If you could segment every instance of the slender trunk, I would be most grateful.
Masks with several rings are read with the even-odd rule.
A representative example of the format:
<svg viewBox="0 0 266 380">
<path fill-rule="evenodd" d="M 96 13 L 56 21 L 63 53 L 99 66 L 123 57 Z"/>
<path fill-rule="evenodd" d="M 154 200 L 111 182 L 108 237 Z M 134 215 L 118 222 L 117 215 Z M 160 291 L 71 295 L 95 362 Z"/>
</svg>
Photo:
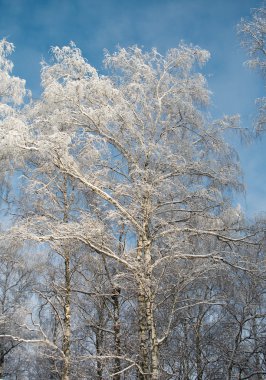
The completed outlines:
<svg viewBox="0 0 266 380">
<path fill-rule="evenodd" d="M 112 284 L 112 296 L 113 304 L 114 326 L 114 339 L 115 351 L 116 357 L 114 361 L 114 373 L 113 380 L 121 380 L 121 373 L 118 373 L 122 370 L 120 357 L 121 355 L 121 334 L 120 327 L 121 329 L 120 316 L 120 299 L 119 299 L 121 291 L 120 287 L 115 285 L 112 280 L 106 265 L 106 271 L 108 275 L 110 283 Z M 124 225 L 122 224 L 121 230 L 119 236 L 119 253 L 122 257 L 124 250 L 124 245 L 123 241 L 124 235 Z"/>
<path fill-rule="evenodd" d="M 103 339 L 102 332 L 100 329 L 97 329 L 96 334 L 96 351 L 97 357 L 100 357 L 102 354 L 102 343 Z M 97 370 L 97 380 L 102 380 L 103 378 L 103 374 L 102 361 L 98 359 L 97 360 L 96 364 Z"/>
<path fill-rule="evenodd" d="M 231 356 L 228 367 L 228 375 L 227 380 L 232 380 L 232 376 L 234 365 L 235 364 L 234 361 L 235 355 L 238 349 L 240 341 L 241 341 L 242 333 L 242 323 L 239 327 L 239 330 L 236 336 L 234 341 L 234 345 Z"/>
<path fill-rule="evenodd" d="M 182 367 L 183 373 L 183 380 L 189 380 L 189 358 L 187 354 L 188 347 L 189 347 L 188 328 L 188 323 L 186 319 L 183 321 L 184 337 L 184 342 L 185 346 L 183 352 L 182 363 L 183 363 Z"/>
<path fill-rule="evenodd" d="M 70 261 L 70 257 L 69 253 L 66 253 L 65 258 L 65 290 L 64 315 L 64 325 L 63 348 L 64 358 L 63 369 L 63 373 L 62 380 L 69 380 L 70 368 L 70 347 L 71 325 L 71 311 L 70 307 L 71 297 L 70 298 L 71 292 L 71 284 Z"/>
<path fill-rule="evenodd" d="M 4 379 L 4 355 L 1 349 L 0 350 L 0 380 L 3 379 Z"/>
<path fill-rule="evenodd" d="M 147 241 L 144 240 L 143 248 L 145 268 L 143 281 L 140 281 L 139 295 L 138 299 L 139 303 L 139 325 L 140 339 L 141 357 L 142 359 L 141 366 L 143 374 L 139 376 L 139 379 L 144 380 L 159 380 L 159 359 L 158 342 L 154 317 L 154 298 L 152 293 L 151 272 L 151 256 Z"/>
<path fill-rule="evenodd" d="M 149 339 L 150 354 L 151 362 L 151 373 L 150 380 L 159 380 L 159 355 L 157 334 L 156 329 L 154 315 L 154 296 L 152 290 L 152 275 L 151 264 L 152 266 L 151 257 L 151 251 L 149 239 L 146 237 L 150 235 L 149 234 L 147 224 L 146 225 L 146 235 L 143 241 L 144 255 L 144 260 L 146 272 L 145 274 L 146 286 L 146 307 L 147 327 Z"/>
<path fill-rule="evenodd" d="M 113 301 L 114 324 L 114 336 L 115 350 L 115 354 L 117 357 L 115 358 L 114 373 L 117 373 L 117 374 L 113 376 L 113 380 L 121 380 L 121 374 L 118 373 L 119 372 L 121 371 L 121 361 L 119 357 L 121 356 L 121 344 L 120 323 L 120 307 L 119 303 L 120 287 L 119 289 L 118 287 L 113 289 L 113 293 L 112 297 Z"/>
<path fill-rule="evenodd" d="M 203 378 L 203 372 L 202 353 L 201 330 L 202 322 L 205 313 L 203 311 L 203 306 L 199 304 L 199 308 L 198 315 L 195 327 L 195 341 L 196 359 L 197 379 L 198 380 L 202 380 Z"/>
<path fill-rule="evenodd" d="M 201 339 L 200 326 L 201 325 L 197 324 L 196 329 L 196 336 L 195 340 L 196 352 L 196 360 L 197 376 L 197 380 L 202 380 L 203 378 L 202 358 L 201 343 Z"/>
<path fill-rule="evenodd" d="M 138 298 L 139 320 L 139 327 L 140 349 L 140 360 L 139 364 L 141 368 L 143 373 L 139 373 L 138 378 L 140 380 L 149 380 L 149 368 L 148 345 L 148 338 L 147 317 L 145 305 L 146 304 L 144 291 L 142 287 L 139 290 Z"/>
<path fill-rule="evenodd" d="M 154 320 L 154 315 L 152 295 L 150 294 L 151 299 L 148 300 L 147 305 L 147 321 L 150 338 L 151 363 L 151 380 L 159 380 L 159 359 L 158 342 Z"/>
<path fill-rule="evenodd" d="M 97 376 L 97 380 L 103 380 L 104 376 L 104 362 L 101 358 L 104 348 L 104 331 L 103 329 L 105 325 L 104 315 L 105 311 L 105 301 L 102 296 L 99 302 L 96 307 L 98 320 L 97 321 L 97 326 L 95 326 L 96 348 L 96 354 L 97 358 L 96 360 Z"/>
<path fill-rule="evenodd" d="M 138 307 L 139 321 L 138 325 L 139 329 L 140 353 L 139 365 L 142 371 L 138 373 L 138 380 L 149 380 L 149 369 L 148 346 L 148 333 L 147 322 L 146 303 L 145 286 L 142 278 L 138 278 Z M 143 254 L 143 240 L 139 238 L 138 245 L 138 253 L 137 251 L 138 262 L 141 270 L 142 266 Z"/>
<path fill-rule="evenodd" d="M 152 286 L 152 270 L 151 241 L 149 225 L 151 206 L 151 202 L 149 194 L 145 194 L 143 201 L 143 230 L 144 232 L 140 238 L 138 244 L 138 258 L 140 265 L 140 269 L 143 269 L 143 277 L 140 277 L 139 307 L 140 311 L 140 329 L 142 356 L 143 362 L 142 367 L 144 374 L 141 379 L 148 380 L 159 380 L 159 356 L 158 343 L 154 315 L 154 298 Z M 149 164 L 147 160 L 145 167 Z"/>
<path fill-rule="evenodd" d="M 254 343 L 255 347 L 254 346 L 255 357 L 255 361 L 256 371 L 262 371 L 260 358 L 260 354 L 258 352 L 257 345 L 259 345 L 258 338 L 257 329 L 257 325 L 256 320 L 257 319 L 253 318 L 252 323 L 252 327 L 254 339 Z M 257 380 L 263 380 L 263 375 L 258 373 L 257 376 Z"/>
<path fill-rule="evenodd" d="M 63 368 L 63 373 L 62 380 L 69 380 L 70 372 L 70 348 L 71 326 L 71 280 L 70 257 L 70 251 L 66 248 L 64 256 L 65 276 L 65 288 L 64 311 L 64 315 L 63 350 L 64 355 Z M 64 177 L 63 190 L 64 207 L 63 222 L 68 224 L 69 218 L 69 203 L 67 185 L 67 176 Z"/>
</svg>

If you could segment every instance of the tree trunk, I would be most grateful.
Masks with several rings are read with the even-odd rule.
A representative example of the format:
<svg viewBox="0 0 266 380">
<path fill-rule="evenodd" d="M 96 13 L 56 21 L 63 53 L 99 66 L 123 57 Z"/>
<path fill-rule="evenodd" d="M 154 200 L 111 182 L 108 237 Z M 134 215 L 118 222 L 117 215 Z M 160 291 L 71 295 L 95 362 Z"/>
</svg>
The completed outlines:
<svg viewBox="0 0 266 380">
<path fill-rule="evenodd" d="M 140 380 L 149 380 L 149 369 L 148 346 L 148 336 L 147 317 L 145 305 L 145 296 L 142 286 L 140 290 L 139 288 L 138 302 L 139 318 L 139 328 L 140 350 L 140 357 L 139 364 L 143 373 L 139 373 L 138 378 Z"/>
<path fill-rule="evenodd" d="M 183 325 L 184 335 L 184 339 L 185 349 L 183 352 L 182 362 L 183 380 L 189 380 L 189 358 L 187 354 L 187 352 L 189 345 L 188 329 L 189 330 L 187 319 L 184 319 L 182 323 Z"/>
<path fill-rule="evenodd" d="M 139 246 L 139 263 L 143 260 L 144 266 L 144 278 L 140 278 L 139 283 L 139 295 L 138 299 L 139 303 L 139 330 L 140 336 L 141 360 L 141 366 L 143 373 L 139 377 L 140 380 L 159 380 L 159 359 L 158 342 L 154 317 L 154 298 L 152 292 L 151 269 L 151 257 L 150 244 L 147 238 L 143 237 Z"/>
<path fill-rule="evenodd" d="M 143 282 L 143 278 L 139 277 L 138 279 L 138 312 L 139 318 L 138 316 L 139 321 L 138 325 L 139 329 L 140 353 L 139 365 L 142 371 L 138 373 L 138 380 L 149 380 L 149 369 L 148 346 L 148 339 L 149 341 L 148 334 L 147 320 L 146 305 L 146 301 L 145 286 Z M 143 265 L 143 240 L 139 239 L 138 244 L 138 248 L 137 255 L 138 261 L 140 268 L 140 272 Z"/>
<path fill-rule="evenodd" d="M 234 365 L 234 361 L 235 355 L 238 349 L 240 341 L 241 341 L 242 331 L 242 324 L 241 322 L 239 329 L 239 330 L 236 336 L 234 341 L 234 345 L 231 356 L 230 361 L 228 367 L 228 375 L 227 380 L 232 380 L 233 369 L 235 364 Z"/>
<path fill-rule="evenodd" d="M 152 263 L 151 258 L 151 251 L 150 242 L 148 238 L 149 234 L 147 223 L 146 224 L 146 235 L 143 241 L 144 255 L 144 260 L 146 272 L 145 274 L 146 292 L 146 308 L 147 326 L 149 341 L 150 352 L 151 362 L 151 373 L 150 380 L 159 380 L 159 359 L 158 342 L 156 329 L 154 315 L 154 297 L 152 289 L 152 271 L 151 267 Z"/>
<path fill-rule="evenodd" d="M 103 380 L 103 370 L 102 361 L 99 359 L 102 354 L 103 335 L 103 333 L 101 329 L 97 329 L 96 332 L 96 349 L 97 359 L 96 363 L 97 371 L 97 380 Z M 100 320 L 100 326 L 102 321 L 102 316 L 100 314 L 99 322 Z"/>
<path fill-rule="evenodd" d="M 196 350 L 196 360 L 197 376 L 197 380 L 202 380 L 203 378 L 202 358 L 201 343 L 200 324 L 199 326 L 197 323 L 196 329 L 196 333 L 195 331 L 196 336 L 195 340 Z"/>
<path fill-rule="evenodd" d="M 69 380 L 70 370 L 70 349 L 71 327 L 71 280 L 70 257 L 70 253 L 68 248 L 66 248 L 64 256 L 65 274 L 65 288 L 64 311 L 64 315 L 63 348 L 64 357 L 63 366 L 63 373 L 62 380 Z M 68 180 L 66 175 L 64 178 L 63 189 L 64 211 L 63 222 L 68 224 L 69 218 L 68 211 L 69 207 L 69 203 L 67 185 Z"/>
<path fill-rule="evenodd" d="M 112 298 L 113 302 L 114 322 L 114 337 L 115 349 L 115 353 L 117 357 L 115 358 L 114 373 L 117 373 L 117 374 L 113 376 L 113 380 L 120 380 L 121 378 L 121 374 L 119 373 L 121 370 L 121 361 L 119 357 L 121 356 L 121 344 L 120 323 L 120 310 L 119 303 L 120 287 L 119 289 L 118 287 L 113 289 L 113 293 Z"/>
<path fill-rule="evenodd" d="M 3 352 L 1 352 L 2 350 L 0 349 L 0 380 L 4 379 L 4 356 Z"/>
<path fill-rule="evenodd" d="M 204 315 L 203 306 L 199 304 L 199 308 L 198 315 L 195 327 L 195 341 L 196 359 L 197 379 L 198 380 L 202 380 L 203 378 L 203 372 L 202 353 L 202 349 L 201 344 L 202 346 L 201 337 L 201 330 L 202 322 Z"/>
<path fill-rule="evenodd" d="M 257 330 L 257 327 L 256 318 L 253 318 L 252 323 L 252 328 L 253 332 L 255 349 L 254 348 L 255 355 L 255 359 L 256 371 L 262 371 L 260 357 L 260 355 L 257 348 L 257 344 L 259 346 Z M 263 374 L 258 373 L 257 376 L 257 380 L 263 380 Z"/>
<path fill-rule="evenodd" d="M 66 295 L 65 293 L 64 314 L 64 325 L 63 348 L 64 357 L 63 368 L 63 375 L 62 380 L 69 380 L 70 368 L 70 347 L 71 325 L 71 311 L 70 307 L 71 297 L 71 284 L 70 261 L 70 257 L 69 253 L 66 253 L 65 258 L 65 289 Z"/>
<path fill-rule="evenodd" d="M 147 303 L 147 317 L 149 333 L 150 338 L 151 354 L 151 380 L 159 380 L 159 361 L 158 342 L 154 318 L 153 304 L 154 305 L 152 298 L 153 298 L 151 294 L 150 293 L 151 300 L 149 299 Z"/>
</svg>

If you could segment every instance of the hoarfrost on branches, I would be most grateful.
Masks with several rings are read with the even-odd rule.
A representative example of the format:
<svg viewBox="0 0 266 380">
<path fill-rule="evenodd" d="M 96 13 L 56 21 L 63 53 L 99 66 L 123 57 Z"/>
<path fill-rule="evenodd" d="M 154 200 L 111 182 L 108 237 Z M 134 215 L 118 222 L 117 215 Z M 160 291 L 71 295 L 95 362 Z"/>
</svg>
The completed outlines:
<svg viewBox="0 0 266 380">
<path fill-rule="evenodd" d="M 77 370 L 80 378 L 93 376 L 102 380 L 112 377 L 117 380 L 126 372 L 129 379 L 154 380 L 172 378 L 188 378 L 188 370 L 199 379 L 210 377 L 215 365 L 204 361 L 208 350 L 216 352 L 219 346 L 219 333 L 210 342 L 202 331 L 216 329 L 216 322 L 227 318 L 231 331 L 235 329 L 230 314 L 238 315 L 238 310 L 231 308 L 230 290 L 226 288 L 232 277 L 237 284 L 236 273 L 243 272 L 248 283 L 249 273 L 260 273 L 258 253 L 262 239 L 261 230 L 248 226 L 240 208 L 232 206 L 231 191 L 242 191 L 241 171 L 236 153 L 224 139 L 226 130 L 239 130 L 239 117 L 235 116 L 212 121 L 205 111 L 209 103 L 210 93 L 204 76 L 197 71 L 209 58 L 209 53 L 197 47 L 181 44 L 163 56 L 156 49 L 146 52 L 135 46 L 105 54 L 106 76 L 100 75 L 89 65 L 79 49 L 73 43 L 63 48 L 51 48 L 52 59 L 50 63 L 43 63 L 41 77 L 43 90 L 40 99 L 28 104 L 20 111 L 20 102 L 11 90 L 9 98 L 2 98 L 1 148 L 6 149 L 13 164 L 22 174 L 20 217 L 9 233 L 2 233 L 1 240 L 21 239 L 46 255 L 50 266 L 42 269 L 41 283 L 34 289 L 38 312 L 33 312 L 20 337 L 7 335 L 11 341 L 36 344 L 41 355 L 45 356 L 51 375 L 58 372 L 63 380 L 69 380 Z M 13 81 L 11 74 L 12 64 L 5 58 L 14 47 L 3 41 L 1 70 L 11 84 L 21 84 L 21 100 L 26 94 L 23 81 Z M 228 346 L 222 356 L 227 363 L 219 362 L 219 370 L 228 378 L 238 370 Z M 180 353 L 186 344 L 192 347 L 193 359 Z M 255 317 L 244 314 L 255 323 Z"/>
</svg>

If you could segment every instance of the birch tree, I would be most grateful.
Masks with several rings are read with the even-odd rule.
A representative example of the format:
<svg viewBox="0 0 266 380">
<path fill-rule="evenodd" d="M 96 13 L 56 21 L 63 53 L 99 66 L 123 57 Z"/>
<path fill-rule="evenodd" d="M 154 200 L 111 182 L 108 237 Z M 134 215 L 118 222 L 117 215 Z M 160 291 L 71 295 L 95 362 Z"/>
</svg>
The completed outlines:
<svg viewBox="0 0 266 380">
<path fill-rule="evenodd" d="M 13 158 L 19 152 L 33 174 L 28 180 L 32 189 L 56 198 L 59 193 L 52 191 L 62 177 L 75 184 L 75 192 L 84 195 L 89 202 L 80 202 L 69 220 L 55 217 L 45 205 L 45 212 L 28 214 L 27 220 L 22 220 L 11 232 L 11 236 L 46 244 L 68 247 L 80 244 L 86 247 L 84 254 L 102 260 L 101 270 L 106 280 L 99 288 L 111 292 L 104 299 L 98 294 L 93 306 L 98 319 L 95 336 L 98 340 L 94 350 L 89 350 L 81 359 L 96 363 L 98 379 L 108 378 L 150 380 L 177 378 L 204 378 L 204 328 L 213 309 L 208 306 L 219 301 L 217 293 L 206 292 L 203 285 L 199 292 L 196 287 L 212 274 L 229 267 L 239 271 L 258 270 L 240 253 L 256 244 L 256 231 L 247 227 L 240 208 L 232 206 L 232 193 L 242 190 L 241 173 L 236 152 L 232 149 L 225 138 L 227 131 L 239 128 L 237 116 L 212 121 L 207 112 L 210 94 L 205 78 L 197 71 L 209 60 L 209 53 L 197 47 L 182 44 L 162 55 L 155 49 L 147 53 L 135 46 L 127 49 L 121 48 L 114 54 L 106 52 L 104 62 L 106 66 L 105 75 L 101 75 L 89 64 L 72 42 L 69 46 L 52 48 L 52 63 L 43 63 L 41 79 L 43 88 L 41 99 L 29 105 L 24 111 L 23 122 L 19 141 L 13 139 Z M 182 329 L 185 346 L 190 340 L 189 319 L 193 325 L 196 348 L 190 361 L 181 356 L 172 364 L 166 351 Z M 60 373 L 61 379 L 68 379 L 71 374 Z M 49 180 L 39 180 L 49 171 Z M 181 310 L 190 310 L 185 318 Z M 85 315 L 90 309 L 87 302 Z M 103 320 L 109 311 L 109 319 Z"/>
<path fill-rule="evenodd" d="M 20 109 L 26 98 L 31 93 L 25 89 L 25 80 L 12 75 L 13 63 L 7 58 L 14 51 L 14 45 L 4 39 L 0 41 L 0 79 L 1 83 L 0 92 L 0 122 L 1 144 L 1 168 L 2 166 L 1 174 L 5 175 L 9 166 L 8 164 L 9 160 L 13 161 L 17 153 L 16 149 L 14 149 L 14 145 L 20 145 L 21 139 L 25 131 L 25 126 L 23 122 L 23 119 L 20 113 Z"/>
<path fill-rule="evenodd" d="M 244 241 L 241 211 L 230 206 L 228 191 L 241 189 L 240 172 L 236 154 L 225 141 L 223 134 L 227 129 L 238 128 L 237 119 L 228 117 L 218 121 L 210 121 L 203 112 L 209 101 L 209 94 L 204 77 L 195 71 L 195 66 L 204 64 L 209 57 L 209 53 L 196 47 L 182 45 L 162 56 L 154 49 L 148 54 L 137 48 L 121 49 L 113 55 L 106 53 L 105 62 L 110 71 L 110 76 L 101 76 L 84 60 L 79 49 L 72 45 L 61 49 L 53 48 L 54 64 L 44 64 L 42 73 L 43 97 L 33 109 L 33 129 L 39 130 L 39 141 L 26 148 L 35 150 L 51 161 L 61 171 L 77 181 L 83 190 L 96 195 L 105 211 L 105 220 L 112 224 L 111 230 L 104 221 L 96 223 L 91 211 L 84 210 L 82 220 L 77 224 L 68 225 L 62 224 L 55 229 L 52 225 L 47 235 L 38 238 L 71 239 L 80 240 L 96 251 L 124 266 L 131 276 L 137 290 L 138 310 L 138 335 L 140 351 L 136 363 L 140 379 L 158 379 L 160 375 L 160 348 L 170 333 L 170 328 L 159 331 L 156 321 L 157 315 L 164 304 L 160 302 L 160 285 L 169 275 L 169 269 L 175 262 L 179 267 L 184 260 L 205 266 L 227 261 L 232 265 L 237 264 L 237 258 L 233 253 L 233 246 Z M 121 220 L 128 230 L 128 248 L 120 255 L 118 249 L 118 232 L 121 227 Z M 179 303 L 175 299 L 173 310 L 168 317 L 168 327 Z"/>
<path fill-rule="evenodd" d="M 249 58 L 246 63 L 250 68 L 259 70 L 264 80 L 265 77 L 266 61 L 266 48 L 265 44 L 266 42 L 265 38 L 266 34 L 266 15 L 265 0 L 259 8 L 251 10 L 252 16 L 250 20 L 242 19 L 238 26 L 238 31 L 241 36 L 241 42 L 242 46 L 246 49 Z M 265 131 L 265 97 L 256 100 L 259 110 L 259 114 L 256 121 L 256 128 L 258 132 Z"/>
<path fill-rule="evenodd" d="M 0 251 L 0 332 L 0 376 L 2 378 L 11 373 L 19 373 L 19 368 L 15 368 L 23 361 L 19 357 L 19 342 L 13 341 L 10 337 L 4 338 L 5 334 L 9 335 L 12 333 L 16 335 L 25 321 L 27 307 L 27 303 L 30 302 L 34 280 L 33 269 L 33 263 L 27 260 L 20 251 L 21 247 L 13 242 L 10 244 L 1 242 Z"/>
</svg>

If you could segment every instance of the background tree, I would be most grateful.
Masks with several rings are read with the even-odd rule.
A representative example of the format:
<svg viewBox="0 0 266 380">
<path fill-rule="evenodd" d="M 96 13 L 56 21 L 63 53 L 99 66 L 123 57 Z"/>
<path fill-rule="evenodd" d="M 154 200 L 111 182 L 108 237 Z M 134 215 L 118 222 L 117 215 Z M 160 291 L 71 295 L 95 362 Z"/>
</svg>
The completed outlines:
<svg viewBox="0 0 266 380">
<path fill-rule="evenodd" d="M 21 251 L 21 248 L 14 241 L 10 244 L 6 243 L 1 243 L 0 252 L 1 267 L 0 268 L 0 333 L 2 337 L 6 334 L 8 335 L 12 334 L 16 335 L 22 328 L 21 326 L 24 324 L 27 311 L 27 303 L 30 303 L 32 295 L 32 289 L 34 282 L 33 267 L 34 269 L 34 262 L 31 258 Z M 9 374 L 22 373 L 19 367 L 22 363 L 25 357 L 20 358 L 20 350 L 19 343 L 9 338 L 0 339 L 0 375 L 2 379 Z"/>
<path fill-rule="evenodd" d="M 254 69 L 258 69 L 261 73 L 263 78 L 265 78 L 266 60 L 266 48 L 265 44 L 266 30 L 266 13 L 265 2 L 263 2 L 261 8 L 255 9 L 252 10 L 252 16 L 251 20 L 242 20 L 238 26 L 238 32 L 240 33 L 242 46 L 247 50 L 249 58 L 247 62 L 248 66 Z M 265 112 L 266 108 L 265 101 L 264 97 L 256 100 L 259 108 L 259 114 L 255 124 L 257 132 L 265 131 L 265 125 L 266 119 Z"/>
</svg>

